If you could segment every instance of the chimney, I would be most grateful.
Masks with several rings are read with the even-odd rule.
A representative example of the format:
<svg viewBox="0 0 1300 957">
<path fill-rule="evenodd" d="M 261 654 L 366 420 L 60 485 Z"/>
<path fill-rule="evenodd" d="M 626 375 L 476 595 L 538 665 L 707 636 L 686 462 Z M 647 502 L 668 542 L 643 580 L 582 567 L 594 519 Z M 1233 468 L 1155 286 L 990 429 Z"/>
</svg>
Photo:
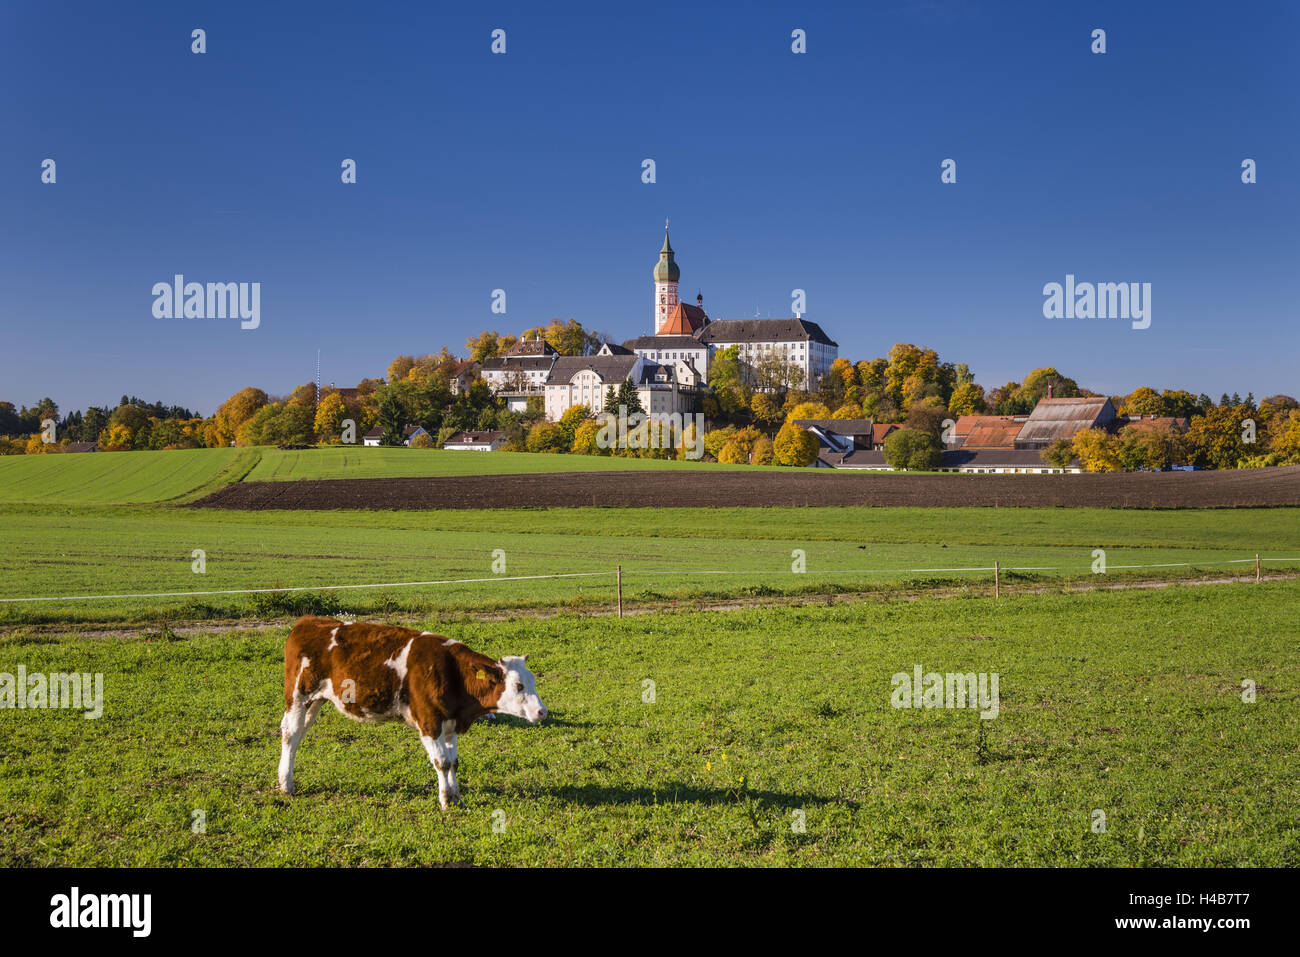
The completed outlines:
<svg viewBox="0 0 1300 957">
<path fill-rule="evenodd" d="M 1053 398 L 1053 384 L 1049 383 L 1047 394 L 1047 398 Z"/>
</svg>

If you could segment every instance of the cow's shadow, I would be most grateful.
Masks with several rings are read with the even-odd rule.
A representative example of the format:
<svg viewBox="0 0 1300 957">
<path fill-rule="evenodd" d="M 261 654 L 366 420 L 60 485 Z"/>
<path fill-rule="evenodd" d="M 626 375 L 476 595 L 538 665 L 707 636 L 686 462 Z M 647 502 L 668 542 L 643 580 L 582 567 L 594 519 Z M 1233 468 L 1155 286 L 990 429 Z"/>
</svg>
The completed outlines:
<svg viewBox="0 0 1300 957">
<path fill-rule="evenodd" d="M 812 806 L 840 805 L 856 808 L 857 801 L 837 799 L 808 794 L 753 788 L 740 791 L 735 788 L 714 787 L 682 782 L 666 782 L 656 786 L 625 786 L 591 783 L 529 788 L 529 795 L 552 797 L 562 802 L 593 807 L 616 805 L 669 806 L 676 804 L 693 804 L 706 806 L 735 805 L 751 800 L 762 806 L 796 809 Z M 505 794 L 509 789 L 499 789 L 489 786 L 481 789 Z"/>
</svg>

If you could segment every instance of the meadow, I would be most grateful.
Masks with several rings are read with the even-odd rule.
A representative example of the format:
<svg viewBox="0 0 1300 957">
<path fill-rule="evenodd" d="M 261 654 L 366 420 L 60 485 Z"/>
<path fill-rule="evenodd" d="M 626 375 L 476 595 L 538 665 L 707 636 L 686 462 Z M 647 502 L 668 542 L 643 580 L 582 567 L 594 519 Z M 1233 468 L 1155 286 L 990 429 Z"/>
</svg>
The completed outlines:
<svg viewBox="0 0 1300 957">
<path fill-rule="evenodd" d="M 0 710 L 0 865 L 705 865 L 830 865 L 1295 866 L 1300 860 L 1294 810 L 1300 800 L 1300 668 L 1299 583 L 1289 581 L 1155 591 L 877 602 L 599 619 L 582 616 L 490 622 L 420 622 L 493 655 L 528 652 L 552 718 L 536 728 L 508 718 L 478 725 L 460 741 L 463 808 L 440 812 L 432 770 L 414 732 L 400 725 L 358 726 L 327 709 L 301 746 L 295 798 L 275 792 L 284 629 L 88 639 L 10 632 L 0 639 L 0 671 L 84 671 L 104 674 L 104 716 L 94 721 L 71 711 Z M 1000 714 L 985 722 L 972 710 L 891 708 L 891 675 L 925 670 L 999 673 Z M 1256 702 L 1242 701 L 1243 678 L 1257 683 Z"/>
<path fill-rule="evenodd" d="M 8 456 L 0 456 L 0 486 L 6 503 L 77 506 L 82 505 L 137 504 L 191 501 L 234 481 L 287 481 L 311 479 L 409 477 L 635 470 L 753 470 L 759 467 L 685 461 L 506 452 L 486 453 L 398 448 L 329 446 L 302 450 L 283 450 L 271 447 Z"/>
<path fill-rule="evenodd" d="M 829 594 L 893 587 L 990 590 L 994 561 L 1001 563 L 1003 585 L 1104 584 L 1136 578 L 1250 574 L 1254 553 L 1262 554 L 1266 573 L 1300 571 L 1300 509 L 1139 511 L 950 508 L 576 509 L 391 512 L 240 512 L 153 506 L 0 506 L 0 599 L 55 597 L 78 600 L 0 603 L 0 625 L 292 618 L 308 610 L 359 616 L 540 608 L 609 608 L 615 600 L 615 567 L 621 564 L 626 605 L 784 595 Z M 215 592 L 163 598 L 82 599 L 78 596 L 167 593 Z M 331 590 L 336 586 L 458 581 L 463 583 Z M 227 590 L 305 588 L 284 594 L 218 594 Z M 1096 548 L 1105 549 L 1106 574 L 1092 572 Z M 203 551 L 203 573 L 195 572 L 195 549 Z"/>
</svg>

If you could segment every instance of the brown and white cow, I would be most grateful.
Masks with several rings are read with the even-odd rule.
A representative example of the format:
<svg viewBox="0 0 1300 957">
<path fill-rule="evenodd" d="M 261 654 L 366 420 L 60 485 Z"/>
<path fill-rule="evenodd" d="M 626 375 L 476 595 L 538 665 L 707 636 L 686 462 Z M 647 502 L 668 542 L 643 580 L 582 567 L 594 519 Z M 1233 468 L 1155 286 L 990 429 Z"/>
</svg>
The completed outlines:
<svg viewBox="0 0 1300 957">
<path fill-rule="evenodd" d="M 304 733 L 314 722 L 326 700 L 348 718 L 365 722 L 401 720 L 417 729 L 437 773 L 441 806 L 459 801 L 457 737 L 485 714 L 505 713 L 539 724 L 549 713 L 535 691 L 535 677 L 524 665 L 527 656 L 509 656 L 496 660 L 471 650 L 460 641 L 400 627 L 308 616 L 300 619 L 289 634 L 284 655 L 285 711 L 281 724 L 282 752 L 279 767 L 279 786 L 287 795 L 294 792 L 294 760 Z"/>
</svg>

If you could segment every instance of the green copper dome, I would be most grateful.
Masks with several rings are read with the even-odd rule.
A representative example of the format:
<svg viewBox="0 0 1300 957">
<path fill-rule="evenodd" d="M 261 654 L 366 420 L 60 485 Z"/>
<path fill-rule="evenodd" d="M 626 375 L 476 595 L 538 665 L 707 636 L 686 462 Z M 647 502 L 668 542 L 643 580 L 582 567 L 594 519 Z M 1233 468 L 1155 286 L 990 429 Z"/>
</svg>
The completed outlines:
<svg viewBox="0 0 1300 957">
<path fill-rule="evenodd" d="M 656 265 L 653 272 L 654 280 L 658 282 L 666 281 L 677 282 L 680 277 L 680 270 L 674 259 L 674 252 L 670 245 L 667 229 L 665 232 L 665 238 L 663 246 L 660 252 L 660 260 Z"/>
</svg>

